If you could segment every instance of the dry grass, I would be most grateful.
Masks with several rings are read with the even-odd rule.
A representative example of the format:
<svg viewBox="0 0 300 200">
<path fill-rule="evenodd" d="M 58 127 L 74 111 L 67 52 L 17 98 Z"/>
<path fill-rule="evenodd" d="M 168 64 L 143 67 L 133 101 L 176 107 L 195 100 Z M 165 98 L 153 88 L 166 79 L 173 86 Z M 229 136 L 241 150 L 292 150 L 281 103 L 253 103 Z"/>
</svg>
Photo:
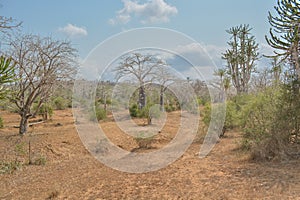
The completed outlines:
<svg viewBox="0 0 300 200">
<path fill-rule="evenodd" d="M 77 134 L 70 110 L 56 111 L 53 116 L 53 120 L 30 128 L 28 135 L 22 138 L 17 134 L 18 130 L 11 127 L 18 124 L 18 115 L 3 112 L 2 114 L 6 127 L 0 130 L 0 155 L 3 161 L 15 160 L 15 145 L 21 141 L 26 142 L 31 141 L 32 154 L 43 155 L 47 159 L 45 165 L 25 165 L 20 169 L 11 174 L 0 174 L 0 199 L 116 199 L 299 199 L 300 181 L 299 160 L 280 162 L 274 162 L 252 163 L 248 161 L 248 155 L 236 150 L 238 142 L 242 139 L 238 132 L 228 132 L 225 138 L 221 139 L 210 154 L 205 159 L 199 159 L 198 154 L 200 147 L 200 142 L 193 143 L 187 151 L 178 160 L 167 167 L 155 172 L 136 174 L 124 173 L 110 168 L 95 160 L 83 146 Z M 133 137 L 123 133 L 113 121 L 109 119 L 100 123 L 108 137 L 113 143 L 129 151 L 138 147 Z M 178 127 L 178 114 L 171 113 L 165 126 L 154 138 L 153 147 L 159 149 L 169 142 L 174 136 Z M 18 155 L 20 160 L 24 163 L 28 162 L 28 155 Z M 57 122 L 63 126 L 56 126 Z"/>
</svg>

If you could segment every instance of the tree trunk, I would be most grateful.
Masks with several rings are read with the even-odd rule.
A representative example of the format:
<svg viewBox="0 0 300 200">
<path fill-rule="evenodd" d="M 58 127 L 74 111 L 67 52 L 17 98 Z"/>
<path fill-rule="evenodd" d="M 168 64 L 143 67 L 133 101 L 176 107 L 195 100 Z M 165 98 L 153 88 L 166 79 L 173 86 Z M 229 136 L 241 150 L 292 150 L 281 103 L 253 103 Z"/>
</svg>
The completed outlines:
<svg viewBox="0 0 300 200">
<path fill-rule="evenodd" d="M 148 125 L 151 125 L 152 123 L 152 117 L 150 115 L 147 117 L 147 121 Z"/>
<path fill-rule="evenodd" d="M 146 97 L 145 90 L 144 86 L 140 86 L 139 91 L 139 108 L 141 109 L 145 107 L 146 103 Z"/>
<path fill-rule="evenodd" d="M 27 112 L 23 112 L 21 115 L 20 125 L 19 129 L 19 133 L 22 135 L 26 133 L 28 128 L 28 117 L 26 113 Z"/>
<path fill-rule="evenodd" d="M 104 100 L 104 109 L 106 113 L 107 110 L 107 95 L 105 93 Z"/>
<path fill-rule="evenodd" d="M 162 85 L 160 92 L 160 109 L 163 113 L 164 109 L 164 90 Z"/>
</svg>

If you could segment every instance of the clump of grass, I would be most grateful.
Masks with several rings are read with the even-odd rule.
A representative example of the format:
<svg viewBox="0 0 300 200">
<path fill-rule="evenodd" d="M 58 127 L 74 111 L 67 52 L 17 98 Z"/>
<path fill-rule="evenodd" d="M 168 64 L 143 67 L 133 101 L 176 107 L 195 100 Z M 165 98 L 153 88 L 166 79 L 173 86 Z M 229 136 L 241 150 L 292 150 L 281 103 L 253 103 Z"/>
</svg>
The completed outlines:
<svg viewBox="0 0 300 200">
<path fill-rule="evenodd" d="M 53 190 L 55 191 L 50 192 L 49 196 L 45 199 L 47 200 L 51 200 L 57 198 L 59 196 L 59 192 L 57 190 Z"/>
<path fill-rule="evenodd" d="M 137 137 L 134 138 L 134 139 L 138 145 L 139 147 L 140 148 L 147 149 L 151 148 L 151 145 L 153 141 L 153 136 L 147 137 L 146 137 L 144 133 L 139 134 Z"/>
<path fill-rule="evenodd" d="M 39 155 L 35 158 L 33 163 L 31 164 L 38 165 L 45 165 L 47 160 L 45 156 L 41 154 Z"/>
<path fill-rule="evenodd" d="M 15 171 L 21 169 L 22 165 L 22 162 L 16 161 L 9 161 L 11 162 L 5 161 L 0 161 L 0 174 L 11 174 Z"/>
</svg>

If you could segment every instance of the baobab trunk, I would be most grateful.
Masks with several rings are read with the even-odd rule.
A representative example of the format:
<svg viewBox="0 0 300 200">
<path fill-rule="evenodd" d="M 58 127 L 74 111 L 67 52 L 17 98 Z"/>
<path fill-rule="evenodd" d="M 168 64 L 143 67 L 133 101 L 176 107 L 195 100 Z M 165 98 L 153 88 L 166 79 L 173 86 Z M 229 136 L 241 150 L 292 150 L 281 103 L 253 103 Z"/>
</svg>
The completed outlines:
<svg viewBox="0 0 300 200">
<path fill-rule="evenodd" d="M 140 86 L 139 91 L 139 108 L 141 109 L 145 107 L 146 103 L 146 97 L 145 90 L 144 86 Z"/>
</svg>

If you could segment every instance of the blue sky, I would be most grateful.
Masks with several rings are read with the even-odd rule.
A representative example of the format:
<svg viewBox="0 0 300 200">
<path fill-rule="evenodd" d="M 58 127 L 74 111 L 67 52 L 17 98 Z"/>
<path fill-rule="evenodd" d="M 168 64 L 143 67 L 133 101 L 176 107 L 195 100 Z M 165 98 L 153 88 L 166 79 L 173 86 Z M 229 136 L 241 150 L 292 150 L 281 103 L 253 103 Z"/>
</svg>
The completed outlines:
<svg viewBox="0 0 300 200">
<path fill-rule="evenodd" d="M 95 46 L 109 37 L 120 32 L 134 28 L 149 27 L 159 27 L 173 29 L 183 33 L 193 38 L 197 41 L 207 46 L 208 51 L 215 59 L 217 65 L 221 65 L 220 54 L 226 47 L 229 36 L 225 31 L 228 28 L 242 24 L 248 24 L 254 28 L 252 32 L 260 45 L 263 52 L 270 51 L 267 46 L 264 37 L 268 32 L 270 27 L 267 21 L 268 11 L 274 12 L 273 6 L 276 4 L 277 0 L 186 0 L 90 0 L 86 1 L 62 0 L 0 0 L 0 12 L 2 16 L 10 17 L 23 22 L 22 32 L 50 36 L 61 39 L 67 39 L 72 41 L 74 47 L 78 49 L 80 58 L 84 59 Z M 191 53 L 194 47 L 192 44 L 184 49 Z"/>
</svg>

